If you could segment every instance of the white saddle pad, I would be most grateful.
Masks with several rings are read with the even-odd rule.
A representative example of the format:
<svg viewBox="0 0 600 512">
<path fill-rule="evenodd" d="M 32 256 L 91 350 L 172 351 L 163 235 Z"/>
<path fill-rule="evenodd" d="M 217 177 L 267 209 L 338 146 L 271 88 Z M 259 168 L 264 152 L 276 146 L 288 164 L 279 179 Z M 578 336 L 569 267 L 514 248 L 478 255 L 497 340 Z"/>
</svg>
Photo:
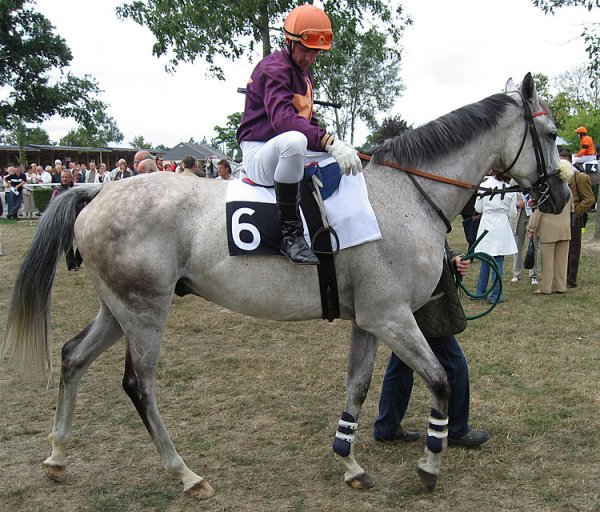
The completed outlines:
<svg viewBox="0 0 600 512">
<path fill-rule="evenodd" d="M 360 173 L 356 176 L 343 176 L 338 189 L 328 198 L 324 201 L 328 222 L 335 230 L 338 236 L 340 244 L 340 249 L 344 249 L 382 238 L 374 212 L 369 201 L 364 175 Z M 262 203 L 275 203 L 275 189 L 251 185 L 241 181 L 245 177 L 242 172 L 239 180 L 233 180 L 229 182 L 226 195 L 226 202 L 242 201 Z M 305 235 L 309 244 L 310 240 L 305 224 Z M 333 248 L 336 242 L 332 237 Z"/>
</svg>

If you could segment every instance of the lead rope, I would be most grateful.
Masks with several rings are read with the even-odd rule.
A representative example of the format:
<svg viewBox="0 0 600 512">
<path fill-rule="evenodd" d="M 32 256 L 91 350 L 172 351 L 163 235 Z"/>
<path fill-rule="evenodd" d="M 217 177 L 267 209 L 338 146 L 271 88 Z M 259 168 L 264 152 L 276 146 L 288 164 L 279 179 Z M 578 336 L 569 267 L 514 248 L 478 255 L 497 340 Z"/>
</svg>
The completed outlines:
<svg viewBox="0 0 600 512">
<path fill-rule="evenodd" d="M 470 298 L 476 300 L 483 300 L 487 298 L 497 283 L 500 291 L 499 292 L 494 302 L 483 312 L 473 315 L 466 316 L 466 320 L 474 320 L 482 317 L 490 313 L 496 306 L 502 294 L 502 281 L 500 278 L 499 268 L 494 257 L 485 252 L 475 252 L 475 248 L 483 238 L 488 234 L 488 230 L 484 230 L 480 237 L 470 246 L 466 254 L 462 256 L 462 260 L 475 259 L 486 262 L 492 268 L 494 275 L 491 285 L 484 293 L 480 295 L 471 292 L 463 285 L 461 274 L 456 274 L 456 282 L 458 287 Z"/>
</svg>

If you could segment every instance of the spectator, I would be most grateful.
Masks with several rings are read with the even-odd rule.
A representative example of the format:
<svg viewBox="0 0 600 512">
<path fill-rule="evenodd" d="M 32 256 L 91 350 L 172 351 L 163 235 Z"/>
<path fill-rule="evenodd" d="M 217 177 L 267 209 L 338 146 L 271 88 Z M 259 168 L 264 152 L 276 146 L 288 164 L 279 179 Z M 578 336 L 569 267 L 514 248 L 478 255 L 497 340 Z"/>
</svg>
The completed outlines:
<svg viewBox="0 0 600 512">
<path fill-rule="evenodd" d="M 21 166 L 16 166 L 12 167 L 9 167 L 9 173 L 5 178 L 5 189 L 7 193 L 6 197 L 7 201 L 7 218 L 10 219 L 18 220 L 18 216 L 22 203 L 24 186 L 26 183 L 26 178 L 22 170 Z"/>
<path fill-rule="evenodd" d="M 156 165 L 155 160 L 151 158 L 147 158 L 139 162 L 137 166 L 137 174 L 143 174 L 155 172 L 158 172 L 158 169 Z"/>
<path fill-rule="evenodd" d="M 236 179 L 232 176 L 230 162 L 226 159 L 220 159 L 217 165 L 217 171 L 218 175 L 217 179 L 225 180 L 229 180 Z"/>
<path fill-rule="evenodd" d="M 571 236 L 571 213 L 573 209 L 572 197 L 564 207 L 560 214 L 550 214 L 544 213 L 537 209 L 531 214 L 528 230 L 530 240 L 537 235 L 539 239 L 540 252 L 542 260 L 542 270 L 540 287 L 533 293 L 547 295 L 552 293 L 554 283 L 554 290 L 557 294 L 566 292 L 569 243 Z M 568 181 L 573 173 L 571 164 L 562 160 L 559 165 L 560 174 L 563 181 Z"/>
<path fill-rule="evenodd" d="M 119 167 L 114 178 L 116 180 L 124 179 L 133 176 L 133 172 L 127 167 L 127 163 L 124 159 L 120 159 L 122 160 L 119 160 Z"/>
<path fill-rule="evenodd" d="M 415 313 L 417 323 L 433 352 L 447 373 L 450 392 L 448 407 L 448 444 L 472 448 L 484 443 L 490 438 L 486 431 L 473 430 L 469 425 L 470 396 L 468 366 L 463 352 L 455 336 L 466 328 L 467 322 L 461 304 L 453 274 L 466 275 L 470 265 L 470 260 L 463 261 L 460 255 L 455 254 L 451 256 L 447 246 L 444 259 L 442 274 L 440 281 L 428 303 Z M 379 415 L 375 423 L 374 436 L 377 441 L 417 441 L 419 433 L 402 429 L 401 423 L 407 409 L 413 385 L 413 371 L 392 352 L 384 378 L 379 405 Z"/>
<path fill-rule="evenodd" d="M 43 170 L 41 166 L 39 168 L 40 170 L 39 174 L 40 178 L 40 182 L 45 184 L 47 183 L 51 183 L 52 181 L 52 176 L 50 172 L 53 168 L 49 165 L 47 165 Z M 47 188 L 49 187 L 45 187 L 43 188 Z"/>
<path fill-rule="evenodd" d="M 86 179 L 86 183 L 96 183 L 98 182 L 97 177 L 97 170 L 95 161 L 91 160 L 89 163 L 89 171 L 87 172 Z"/>
<path fill-rule="evenodd" d="M 97 183 L 101 183 L 105 184 L 110 182 L 113 178 L 112 177 L 112 173 L 107 171 L 107 167 L 105 163 L 101 163 L 98 169 L 98 171 L 96 177 Z"/>
<path fill-rule="evenodd" d="M 514 233 L 517 250 L 513 263 L 513 277 L 510 281 L 514 283 L 520 281 L 523 264 L 523 249 L 527 250 L 527 245 L 524 240 L 528 240 L 527 227 L 532 210 L 529 204 L 530 195 L 518 193 L 516 205 L 517 210 Z M 537 264 L 533 268 L 528 270 L 528 273 L 531 285 L 538 285 Z M 534 239 L 535 250 L 538 251 L 537 240 Z"/>
<path fill-rule="evenodd" d="M 122 159 L 118 159 L 116 163 L 114 168 L 111 171 L 112 176 L 113 180 L 115 180 L 118 172 L 119 172 L 120 168 L 120 164 L 122 160 L 124 163 L 124 160 Z"/>
<path fill-rule="evenodd" d="M 502 281 L 504 272 L 504 256 L 515 254 L 517 249 L 513 233 L 510 225 L 509 216 L 516 214 L 516 195 L 512 193 L 502 197 L 500 193 L 493 196 L 478 197 L 475 204 L 475 210 L 482 214 L 477 235 L 478 239 L 486 229 L 488 234 L 482 239 L 477 247 L 477 251 L 486 253 L 494 257 L 498 268 L 498 279 Z M 509 179 L 496 170 L 492 170 L 489 176 L 485 178 L 481 185 L 482 188 L 491 189 L 501 189 Z M 481 261 L 476 294 L 482 296 L 486 292 L 490 276 L 490 266 L 488 262 Z M 500 294 L 500 283 L 496 283 L 491 290 L 489 303 L 503 303 L 504 299 Z M 496 273 L 492 271 L 492 281 L 496 281 Z"/>
<path fill-rule="evenodd" d="M 476 191 L 471 197 L 460 213 L 462 219 L 463 229 L 467 243 L 470 248 L 474 242 L 475 242 L 480 219 L 480 215 L 476 212 L 474 208 L 476 197 Z"/>
<path fill-rule="evenodd" d="M 158 155 L 155 158 L 155 162 L 158 169 L 158 171 L 164 171 L 163 163 L 163 159 L 162 156 Z"/>
<path fill-rule="evenodd" d="M 63 169 L 61 160 L 57 159 L 54 163 L 53 171 L 54 172 L 50 171 L 52 175 L 52 183 L 61 183 L 61 175 L 62 169 Z"/>
<path fill-rule="evenodd" d="M 88 174 L 87 168 L 85 163 L 78 164 L 76 183 L 86 183 L 87 179 L 87 172 Z"/>
<path fill-rule="evenodd" d="M 200 177 L 199 175 L 198 162 L 194 156 L 189 155 L 185 156 L 181 162 L 183 165 L 183 171 L 179 174 L 187 176 Z"/>
<path fill-rule="evenodd" d="M 137 175 L 138 173 L 138 164 L 144 160 L 149 159 L 154 160 L 154 159 L 150 152 L 146 150 L 141 150 L 137 152 L 136 152 L 134 156 L 133 169 L 133 175 Z"/>
<path fill-rule="evenodd" d="M 575 215 L 575 219 L 571 223 L 571 239 L 569 244 L 568 257 L 567 284 L 567 288 L 577 288 L 577 279 L 581 248 L 581 230 L 584 225 L 584 215 L 591 209 L 595 202 L 595 197 L 592 190 L 591 180 L 589 176 L 573 167 L 573 174 L 569 180 L 568 184 L 570 188 L 572 196 Z M 565 150 L 560 153 L 560 159 L 571 163 L 571 153 Z"/>
<path fill-rule="evenodd" d="M 22 190 L 23 190 L 23 209 L 24 217 L 27 218 L 32 219 L 36 210 L 35 205 L 33 199 L 33 195 L 32 190 L 24 186 Z M 37 184 L 39 181 L 39 176 L 37 173 L 37 168 L 36 164 L 26 165 L 25 179 L 26 177 L 26 184 Z"/>
<path fill-rule="evenodd" d="M 61 186 L 54 189 L 51 196 L 50 203 L 63 193 L 68 190 L 73 186 L 72 174 L 67 170 L 63 170 L 61 173 Z M 68 271 L 78 271 L 82 263 L 82 257 L 78 249 L 74 250 L 72 245 L 65 253 Z M 79 205 L 77 208 L 77 214 L 83 209 L 84 205 Z"/>
</svg>

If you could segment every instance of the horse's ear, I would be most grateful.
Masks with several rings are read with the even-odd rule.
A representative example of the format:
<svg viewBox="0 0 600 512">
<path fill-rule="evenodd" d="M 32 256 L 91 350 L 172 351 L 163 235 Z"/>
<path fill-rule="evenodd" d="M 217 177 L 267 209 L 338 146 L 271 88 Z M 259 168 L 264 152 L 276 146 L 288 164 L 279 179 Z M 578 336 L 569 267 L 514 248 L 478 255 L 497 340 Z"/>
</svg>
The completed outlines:
<svg viewBox="0 0 600 512">
<path fill-rule="evenodd" d="M 512 78 L 511 76 L 506 83 L 505 87 L 505 91 L 506 93 L 515 92 L 517 91 L 517 89 Z"/>
<path fill-rule="evenodd" d="M 529 103 L 536 104 L 538 103 L 538 96 L 533 77 L 532 77 L 531 73 L 527 73 L 527 75 L 525 76 L 521 85 L 521 92 L 523 96 Z"/>
</svg>

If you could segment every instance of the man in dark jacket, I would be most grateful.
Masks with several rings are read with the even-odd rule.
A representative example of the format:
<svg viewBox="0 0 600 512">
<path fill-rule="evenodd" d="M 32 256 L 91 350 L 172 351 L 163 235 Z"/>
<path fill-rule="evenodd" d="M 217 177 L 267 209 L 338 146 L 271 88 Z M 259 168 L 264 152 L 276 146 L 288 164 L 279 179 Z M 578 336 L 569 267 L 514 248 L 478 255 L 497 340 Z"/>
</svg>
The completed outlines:
<svg viewBox="0 0 600 512">
<path fill-rule="evenodd" d="M 490 438 L 486 431 L 472 430 L 468 423 L 470 396 L 468 366 L 460 345 L 454 335 L 463 331 L 466 327 L 467 323 L 458 293 L 453 273 L 466 274 L 470 265 L 470 260 L 463 261 L 460 255 L 450 255 L 447 246 L 440 280 L 429 302 L 415 313 L 415 318 L 430 347 L 446 371 L 451 392 L 448 413 L 448 444 L 469 447 L 476 447 L 486 442 Z M 379 406 L 379 415 L 374 426 L 374 438 L 378 441 L 416 441 L 419 437 L 419 433 L 402 429 L 401 423 L 409 403 L 413 384 L 413 371 L 392 352 L 383 382 Z"/>
</svg>

